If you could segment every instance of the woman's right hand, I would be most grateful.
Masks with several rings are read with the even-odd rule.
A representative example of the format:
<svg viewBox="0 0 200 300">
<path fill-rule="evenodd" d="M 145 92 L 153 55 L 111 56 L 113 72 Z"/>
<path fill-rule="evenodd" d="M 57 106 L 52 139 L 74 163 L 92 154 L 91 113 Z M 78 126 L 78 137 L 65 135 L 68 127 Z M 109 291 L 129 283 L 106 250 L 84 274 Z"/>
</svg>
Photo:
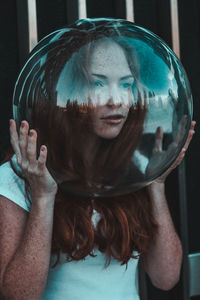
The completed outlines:
<svg viewBox="0 0 200 300">
<path fill-rule="evenodd" d="M 36 150 L 37 138 L 37 132 L 32 129 L 29 132 L 29 125 L 27 121 L 22 121 L 20 128 L 19 137 L 16 128 L 16 124 L 14 120 L 10 120 L 10 132 L 11 144 L 16 155 L 17 162 L 19 166 L 22 170 L 24 174 L 30 185 L 32 198 L 44 198 L 48 197 L 53 196 L 53 200 L 57 191 L 57 184 L 49 172 L 46 166 L 47 154 L 47 146 L 41 145 L 39 157 L 37 158 Z"/>
</svg>

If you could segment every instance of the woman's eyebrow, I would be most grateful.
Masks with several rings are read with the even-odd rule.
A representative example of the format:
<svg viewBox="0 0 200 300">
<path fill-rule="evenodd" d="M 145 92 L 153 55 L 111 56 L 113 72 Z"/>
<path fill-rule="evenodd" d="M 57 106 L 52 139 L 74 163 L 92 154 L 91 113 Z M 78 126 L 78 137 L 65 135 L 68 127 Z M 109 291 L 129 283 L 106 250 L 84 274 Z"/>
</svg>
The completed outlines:
<svg viewBox="0 0 200 300">
<path fill-rule="evenodd" d="M 105 75 L 93 73 L 90 75 L 95 76 L 103 79 L 107 79 L 107 77 Z"/>
<path fill-rule="evenodd" d="M 120 80 L 133 79 L 134 79 L 133 75 L 126 75 L 128 76 L 124 76 L 120 78 Z"/>
<path fill-rule="evenodd" d="M 90 75 L 98 77 L 102 79 L 107 79 L 107 76 L 100 74 L 93 73 Z M 133 75 L 128 75 L 121 77 L 120 80 L 133 79 L 134 79 Z"/>
</svg>

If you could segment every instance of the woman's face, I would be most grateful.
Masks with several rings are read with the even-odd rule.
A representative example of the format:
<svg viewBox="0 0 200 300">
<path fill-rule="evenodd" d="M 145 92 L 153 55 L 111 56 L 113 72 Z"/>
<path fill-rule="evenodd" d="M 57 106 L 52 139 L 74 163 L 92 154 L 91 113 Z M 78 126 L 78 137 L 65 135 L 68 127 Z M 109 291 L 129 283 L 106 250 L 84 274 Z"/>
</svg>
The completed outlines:
<svg viewBox="0 0 200 300">
<path fill-rule="evenodd" d="M 88 69 L 90 81 L 89 96 L 90 102 L 92 109 L 92 117 L 94 132 L 99 136 L 103 138 L 110 139 L 117 137 L 121 130 L 127 118 L 130 107 L 133 102 L 133 96 L 131 86 L 133 85 L 134 79 L 128 64 L 124 51 L 117 43 L 109 41 L 97 42 L 91 54 L 89 64 L 89 69 Z"/>
</svg>

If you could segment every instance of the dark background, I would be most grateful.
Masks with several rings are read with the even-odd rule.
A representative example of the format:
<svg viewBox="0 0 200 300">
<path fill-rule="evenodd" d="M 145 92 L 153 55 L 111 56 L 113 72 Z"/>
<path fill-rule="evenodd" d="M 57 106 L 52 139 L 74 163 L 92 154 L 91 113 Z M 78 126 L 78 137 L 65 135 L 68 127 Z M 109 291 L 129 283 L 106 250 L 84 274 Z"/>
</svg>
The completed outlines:
<svg viewBox="0 0 200 300">
<path fill-rule="evenodd" d="M 166 192 L 174 222 L 183 242 L 185 257 L 189 253 L 200 252 L 200 186 L 199 177 L 200 155 L 199 116 L 200 106 L 199 102 L 200 94 L 200 0 L 178 0 L 181 60 L 187 72 L 191 85 L 194 101 L 194 118 L 197 122 L 196 129 L 196 134 L 186 155 L 184 176 L 180 176 L 180 171 L 176 170 L 168 179 Z M 28 54 L 28 47 L 27 40 L 28 34 L 26 10 L 26 0 L 6 0 L 1 3 L 0 16 L 0 36 L 1 40 L 0 45 L 0 159 L 1 161 L 9 145 L 8 121 L 12 116 L 12 96 L 15 82 L 22 66 Z M 134 0 L 134 11 L 136 24 L 143 26 L 157 34 L 172 48 L 171 35 L 170 4 L 169 0 Z M 77 7 L 77 0 L 67 0 L 36 0 L 37 8 L 38 36 L 40 39 L 55 29 L 72 22 L 78 18 Z M 125 18 L 125 0 L 87 0 L 87 13 L 88 17 L 108 17 Z M 185 271 L 187 274 L 187 265 L 183 270 L 181 279 L 177 286 L 171 291 L 167 292 L 163 292 L 153 288 L 148 279 L 145 284 L 147 288 L 148 300 L 184 300 L 188 287 L 185 281 Z M 184 213 L 182 208 L 183 204 L 185 208 Z M 187 225 L 185 230 L 183 224 Z"/>
</svg>

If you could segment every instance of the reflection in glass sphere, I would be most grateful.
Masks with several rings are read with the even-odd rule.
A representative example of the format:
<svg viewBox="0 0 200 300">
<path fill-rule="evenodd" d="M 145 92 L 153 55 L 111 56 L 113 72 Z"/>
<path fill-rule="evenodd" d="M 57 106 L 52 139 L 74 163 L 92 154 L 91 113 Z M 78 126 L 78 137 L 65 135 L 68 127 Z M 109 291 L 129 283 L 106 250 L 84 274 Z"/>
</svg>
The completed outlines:
<svg viewBox="0 0 200 300">
<path fill-rule="evenodd" d="M 187 77 L 181 63 L 167 45 L 154 34 L 145 29 L 125 20 L 109 19 L 84 19 L 50 34 L 38 43 L 22 70 L 16 83 L 13 100 L 13 106 L 14 118 L 19 126 L 20 122 L 25 119 L 29 122 L 31 128 L 36 129 L 38 134 L 38 154 L 41 144 L 47 145 L 48 151 L 47 167 L 61 188 L 69 192 L 87 196 L 110 196 L 124 194 L 139 189 L 164 173 L 177 157 L 187 138 L 192 116 L 192 97 Z"/>
</svg>

